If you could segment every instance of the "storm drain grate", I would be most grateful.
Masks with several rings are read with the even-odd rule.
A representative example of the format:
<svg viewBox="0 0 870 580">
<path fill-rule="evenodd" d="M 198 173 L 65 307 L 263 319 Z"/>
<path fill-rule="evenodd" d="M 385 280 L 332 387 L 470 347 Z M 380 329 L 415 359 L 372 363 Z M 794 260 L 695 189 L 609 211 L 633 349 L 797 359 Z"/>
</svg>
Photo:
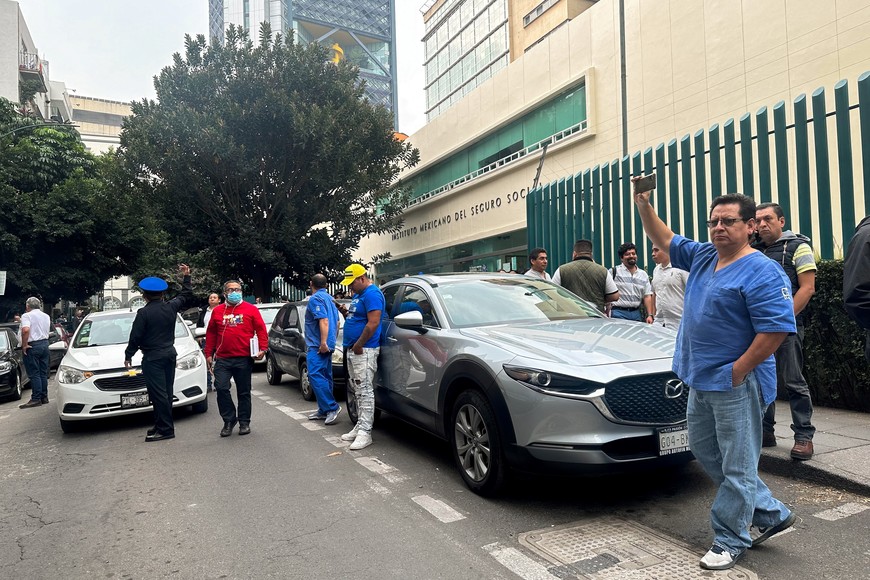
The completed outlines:
<svg viewBox="0 0 870 580">
<path fill-rule="evenodd" d="M 608 517 L 577 524 L 572 524 L 524 533 L 519 536 L 520 543 L 556 566 L 547 570 L 554 576 L 565 579 L 604 580 L 671 580 L 708 579 L 712 577 L 731 580 L 758 580 L 755 574 L 738 566 L 730 570 L 714 573 L 700 568 L 698 562 L 701 555 L 681 544 L 635 522 Z"/>
</svg>

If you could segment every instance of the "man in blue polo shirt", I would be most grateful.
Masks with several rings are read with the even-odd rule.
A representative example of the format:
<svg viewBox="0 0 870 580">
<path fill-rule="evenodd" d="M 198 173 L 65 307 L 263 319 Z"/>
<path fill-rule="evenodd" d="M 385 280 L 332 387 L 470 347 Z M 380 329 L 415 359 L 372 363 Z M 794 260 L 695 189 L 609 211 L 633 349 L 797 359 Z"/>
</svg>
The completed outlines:
<svg viewBox="0 0 870 580">
<path fill-rule="evenodd" d="M 687 412 L 690 448 L 718 489 L 710 512 L 714 537 L 712 546 L 699 562 L 702 569 L 721 570 L 733 567 L 746 551 L 794 524 L 796 516 L 773 495 L 756 473 L 761 450 L 763 413 L 776 396 L 775 351 L 787 336 L 796 332 L 790 282 L 780 267 L 748 244 L 755 227 L 756 202 L 740 194 L 723 195 L 712 201 L 708 224 L 711 243 L 699 243 L 673 233 L 654 211 L 649 192 L 635 193 L 635 200 L 646 234 L 658 248 L 668 248 L 673 266 L 690 272 L 686 288 L 684 313 L 678 333 L 672 369 L 690 388 Z"/>
<path fill-rule="evenodd" d="M 340 304 L 339 310 L 346 320 L 343 332 L 343 343 L 347 353 L 349 381 L 356 397 L 359 415 L 357 424 L 352 430 L 341 437 L 344 441 L 352 441 L 349 449 L 356 450 L 362 449 L 372 444 L 371 432 L 374 418 L 374 401 L 373 382 L 380 350 L 381 318 L 385 308 L 385 298 L 380 290 L 367 275 L 365 267 L 360 264 L 352 264 L 344 272 L 345 277 L 340 283 L 354 292 L 349 309 Z"/>
<path fill-rule="evenodd" d="M 335 349 L 339 314 L 333 299 L 326 290 L 328 279 L 322 274 L 315 274 L 310 280 L 311 295 L 308 302 L 305 315 L 305 337 L 307 348 L 307 365 L 310 382 L 318 404 L 318 410 L 308 415 L 308 420 L 324 420 L 327 425 L 334 424 L 342 408 L 334 399 L 333 385 L 332 353 Z"/>
</svg>

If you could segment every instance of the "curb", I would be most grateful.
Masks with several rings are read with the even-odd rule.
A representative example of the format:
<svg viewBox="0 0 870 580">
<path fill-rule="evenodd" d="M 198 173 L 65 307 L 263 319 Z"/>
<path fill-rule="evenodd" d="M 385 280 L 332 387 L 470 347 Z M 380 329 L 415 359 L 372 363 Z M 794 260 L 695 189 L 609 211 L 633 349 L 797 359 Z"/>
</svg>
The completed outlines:
<svg viewBox="0 0 870 580">
<path fill-rule="evenodd" d="M 786 453 L 782 454 L 763 452 L 759 462 L 759 470 L 776 475 L 834 487 L 859 495 L 870 497 L 870 482 L 859 480 L 853 475 L 826 464 L 817 462 L 813 459 L 806 461 L 795 461 Z"/>
</svg>

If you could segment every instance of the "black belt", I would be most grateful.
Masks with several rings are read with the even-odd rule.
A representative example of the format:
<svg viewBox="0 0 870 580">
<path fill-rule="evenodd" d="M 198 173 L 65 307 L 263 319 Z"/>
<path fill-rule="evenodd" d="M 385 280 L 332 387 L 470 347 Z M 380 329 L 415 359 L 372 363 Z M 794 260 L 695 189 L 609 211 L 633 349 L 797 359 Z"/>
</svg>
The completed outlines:
<svg viewBox="0 0 870 580">
<path fill-rule="evenodd" d="M 622 307 L 612 306 L 611 308 L 615 310 L 632 311 L 636 311 L 640 310 L 640 307 L 636 307 L 632 308 Z"/>
</svg>

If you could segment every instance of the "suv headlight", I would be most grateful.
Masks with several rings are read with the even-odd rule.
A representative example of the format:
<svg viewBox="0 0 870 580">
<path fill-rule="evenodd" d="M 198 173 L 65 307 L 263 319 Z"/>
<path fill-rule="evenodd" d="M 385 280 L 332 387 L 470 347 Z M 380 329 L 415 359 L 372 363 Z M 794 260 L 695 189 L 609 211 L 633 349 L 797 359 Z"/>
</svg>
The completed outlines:
<svg viewBox="0 0 870 580">
<path fill-rule="evenodd" d="M 600 383 L 596 383 L 575 377 L 532 368 L 503 365 L 505 373 L 518 382 L 539 392 L 554 394 L 563 394 L 569 396 L 573 395 L 586 397 L 603 395 L 604 385 Z"/>
<path fill-rule="evenodd" d="M 200 351 L 194 351 L 194 352 L 178 360 L 175 367 L 179 370 L 188 370 L 196 368 L 202 365 L 203 363 Z"/>
<path fill-rule="evenodd" d="M 0 373 L 4 373 L 10 371 L 12 368 L 12 363 L 9 361 L 0 361 Z"/>
<path fill-rule="evenodd" d="M 80 383 L 93 376 L 93 373 L 79 370 L 68 366 L 60 366 L 56 374 L 57 381 L 61 383 L 72 384 Z"/>
</svg>

